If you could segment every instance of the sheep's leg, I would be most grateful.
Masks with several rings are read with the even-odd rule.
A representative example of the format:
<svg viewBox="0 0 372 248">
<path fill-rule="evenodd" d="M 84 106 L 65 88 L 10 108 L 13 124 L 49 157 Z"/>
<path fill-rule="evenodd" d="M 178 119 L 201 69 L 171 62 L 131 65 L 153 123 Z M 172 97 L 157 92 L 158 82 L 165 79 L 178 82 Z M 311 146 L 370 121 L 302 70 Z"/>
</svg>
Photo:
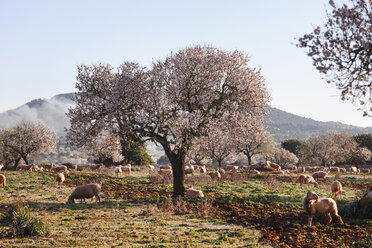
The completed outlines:
<svg viewBox="0 0 372 248">
<path fill-rule="evenodd" d="M 330 225 L 332 221 L 332 218 L 330 213 L 327 213 L 326 215 L 328 219 L 328 225 Z"/>
<path fill-rule="evenodd" d="M 308 219 L 308 223 L 311 227 L 312 223 L 312 215 L 309 215 Z"/>
<path fill-rule="evenodd" d="M 342 192 L 341 191 L 340 193 L 341 201 L 343 198 Z"/>
<path fill-rule="evenodd" d="M 338 219 L 341 224 L 345 224 L 344 223 L 340 215 L 336 214 L 335 215 Z"/>
</svg>

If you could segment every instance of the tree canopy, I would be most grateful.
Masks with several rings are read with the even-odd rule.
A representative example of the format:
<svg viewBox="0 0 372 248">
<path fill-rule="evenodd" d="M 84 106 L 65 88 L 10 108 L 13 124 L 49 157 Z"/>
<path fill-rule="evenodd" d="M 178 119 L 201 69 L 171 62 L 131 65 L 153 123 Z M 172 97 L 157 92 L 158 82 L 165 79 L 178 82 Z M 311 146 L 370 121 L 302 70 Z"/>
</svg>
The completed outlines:
<svg viewBox="0 0 372 248">
<path fill-rule="evenodd" d="M 364 115 L 371 115 L 372 111 L 372 9 L 372 4 L 371 0 L 351 0 L 351 6 L 344 4 L 338 8 L 333 0 L 328 1 L 333 8 L 331 12 L 326 14 L 326 21 L 324 27 L 317 27 L 310 33 L 305 35 L 298 40 L 298 46 L 308 50 L 308 55 L 313 59 L 313 64 L 317 70 L 326 75 L 327 82 L 335 84 L 340 91 L 342 100 L 349 100 L 361 106 L 364 111 Z"/>
</svg>

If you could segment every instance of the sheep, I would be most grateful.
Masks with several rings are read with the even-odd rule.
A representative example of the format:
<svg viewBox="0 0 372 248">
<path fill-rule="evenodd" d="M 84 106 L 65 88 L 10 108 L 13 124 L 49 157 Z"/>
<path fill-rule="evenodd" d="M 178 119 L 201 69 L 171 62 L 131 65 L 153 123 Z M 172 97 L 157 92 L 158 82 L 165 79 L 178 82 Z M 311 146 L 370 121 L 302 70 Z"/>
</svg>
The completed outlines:
<svg viewBox="0 0 372 248">
<path fill-rule="evenodd" d="M 49 171 L 54 169 L 55 165 L 53 163 L 51 164 L 42 164 L 41 166 L 45 171 Z"/>
<path fill-rule="evenodd" d="M 333 214 L 337 217 L 341 224 L 345 224 L 344 223 L 341 217 L 341 216 L 338 215 L 338 211 L 336 202 L 333 199 L 329 198 L 319 198 L 317 194 L 309 191 L 303 199 L 302 203 L 304 211 L 308 213 L 309 215 L 308 219 L 308 223 L 311 227 L 312 223 L 312 219 L 313 215 L 318 214 L 325 214 L 328 218 L 328 226 L 332 221 L 331 213 L 332 214 Z"/>
<path fill-rule="evenodd" d="M 77 186 L 73 192 L 71 194 L 68 199 L 68 203 L 71 204 L 71 203 L 75 203 L 74 200 L 76 199 L 80 199 L 85 201 L 86 198 L 93 198 L 91 197 L 95 196 L 96 201 L 100 202 L 100 198 L 99 194 L 101 191 L 101 186 L 100 184 L 92 183 L 94 184 L 89 184 L 85 185 Z"/>
<path fill-rule="evenodd" d="M 242 169 L 243 172 L 249 172 L 250 170 L 250 166 L 243 166 Z"/>
<path fill-rule="evenodd" d="M 60 166 L 56 166 L 52 169 L 58 173 L 62 172 L 68 174 L 69 172 L 67 166 L 63 165 L 58 165 Z"/>
<path fill-rule="evenodd" d="M 173 174 L 171 169 L 160 169 L 158 172 L 159 174 L 165 177 L 167 176 L 171 176 Z"/>
<path fill-rule="evenodd" d="M 343 198 L 342 193 L 342 185 L 339 181 L 335 180 L 337 181 L 332 182 L 331 187 L 332 195 L 335 199 L 338 196 L 340 196 L 341 200 Z"/>
<path fill-rule="evenodd" d="M 212 180 L 216 179 L 217 180 L 221 178 L 221 175 L 219 171 L 208 171 L 208 175 L 210 176 Z"/>
<path fill-rule="evenodd" d="M 328 173 L 322 171 L 318 171 L 314 173 L 313 172 L 312 176 L 315 180 L 316 177 L 316 179 L 320 178 L 318 179 L 325 179 L 328 174 Z"/>
<path fill-rule="evenodd" d="M 351 174 L 357 174 L 358 172 L 358 171 L 357 167 L 353 166 L 349 168 L 351 169 L 350 170 Z"/>
<path fill-rule="evenodd" d="M 6 184 L 6 179 L 5 175 L 1 174 L 0 175 L 0 187 L 2 185 L 4 188 L 5 190 Z"/>
<path fill-rule="evenodd" d="M 364 173 L 368 173 L 368 174 L 372 171 L 369 169 L 362 169 L 361 172 Z"/>
<path fill-rule="evenodd" d="M 237 172 L 239 170 L 239 166 L 230 165 L 226 165 L 226 170 L 228 171 L 232 171 Z"/>
<path fill-rule="evenodd" d="M 23 165 L 19 167 L 19 171 L 32 171 L 33 165 Z"/>
<path fill-rule="evenodd" d="M 131 172 L 131 164 L 128 164 L 124 166 L 121 166 L 122 172 L 125 174 L 123 175 L 130 176 Z"/>
<path fill-rule="evenodd" d="M 255 164 L 249 165 L 249 170 L 256 170 L 261 168 L 262 166 L 260 162 Z"/>
<path fill-rule="evenodd" d="M 200 173 L 205 174 L 207 173 L 207 170 L 205 165 L 199 167 L 200 171 Z"/>
<path fill-rule="evenodd" d="M 299 167 L 297 171 L 297 173 L 305 173 L 306 170 L 305 167 Z"/>
<path fill-rule="evenodd" d="M 303 175 L 303 174 L 299 176 L 296 181 L 299 183 L 300 183 L 301 189 L 303 184 L 314 184 L 314 187 L 319 187 L 318 183 L 315 180 L 312 176 L 308 175 Z"/>
<path fill-rule="evenodd" d="M 340 173 L 346 173 L 346 168 L 338 168 L 340 169 Z"/>
<path fill-rule="evenodd" d="M 119 175 L 121 176 L 122 174 L 122 169 L 120 165 L 119 167 L 115 167 L 114 170 L 115 174 L 118 179 Z"/>
<path fill-rule="evenodd" d="M 90 170 L 98 170 L 104 167 L 104 165 L 102 164 L 91 164 L 93 165 L 89 165 Z"/>
<path fill-rule="evenodd" d="M 0 164 L 0 172 L 4 166 L 3 164 Z"/>
<path fill-rule="evenodd" d="M 372 200 L 372 188 L 370 188 L 368 193 L 365 194 L 358 202 L 358 206 L 362 208 L 366 205 L 368 201 Z"/>
<path fill-rule="evenodd" d="M 338 167 L 331 167 L 329 168 L 331 172 L 341 173 L 340 172 L 340 168 Z"/>
<path fill-rule="evenodd" d="M 189 186 L 189 190 L 188 188 L 186 195 L 188 197 L 204 197 L 204 195 L 202 191 L 201 190 L 197 190 L 192 187 L 194 186 Z"/>
<path fill-rule="evenodd" d="M 259 175 L 261 174 L 260 171 L 256 170 L 254 170 L 250 171 L 254 174 Z"/>
<path fill-rule="evenodd" d="M 220 176 L 225 175 L 225 173 L 226 173 L 224 169 L 220 168 L 217 170 L 220 174 Z"/>
<path fill-rule="evenodd" d="M 292 169 L 292 171 L 297 171 L 297 166 L 293 166 Z"/>
<path fill-rule="evenodd" d="M 280 171 L 281 169 L 280 165 L 277 164 L 269 161 L 266 161 L 265 166 L 264 164 L 264 168 L 272 171 Z"/>
<path fill-rule="evenodd" d="M 159 169 L 167 169 L 165 170 L 170 169 L 171 169 L 173 168 L 169 165 L 161 165 L 160 164 Z"/>
<path fill-rule="evenodd" d="M 63 173 L 64 172 L 59 172 L 61 173 L 57 173 L 55 177 L 55 179 L 58 185 L 59 184 L 63 184 L 64 180 L 65 182 L 65 177 Z"/>
<path fill-rule="evenodd" d="M 194 175 L 194 169 L 191 167 L 189 167 L 187 166 L 184 171 L 185 173 L 185 175 L 190 174 Z"/>
</svg>

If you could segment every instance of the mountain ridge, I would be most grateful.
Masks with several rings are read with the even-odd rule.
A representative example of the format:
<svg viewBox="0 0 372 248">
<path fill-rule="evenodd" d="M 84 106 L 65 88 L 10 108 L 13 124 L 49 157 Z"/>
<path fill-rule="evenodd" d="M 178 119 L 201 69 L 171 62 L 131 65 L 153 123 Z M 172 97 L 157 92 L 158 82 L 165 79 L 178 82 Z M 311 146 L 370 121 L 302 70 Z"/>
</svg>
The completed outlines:
<svg viewBox="0 0 372 248">
<path fill-rule="evenodd" d="M 59 94 L 49 99 L 35 99 L 24 104 L 16 108 L 0 113 L 0 128 L 6 128 L 11 127 L 22 121 L 40 121 L 42 122 L 60 135 L 64 135 L 64 130 L 69 127 L 69 121 L 66 115 L 67 110 L 75 105 L 72 99 L 74 93 L 62 93 L 64 94 Z M 364 133 L 372 133 L 372 127 L 361 127 L 330 121 L 326 122 L 314 120 L 310 118 L 300 116 L 272 107 L 268 107 L 269 114 L 265 117 L 265 123 L 273 136 L 278 143 L 287 139 L 303 139 L 315 134 L 323 133 L 331 130 L 335 130 L 341 132 L 349 133 L 353 135 Z"/>
</svg>

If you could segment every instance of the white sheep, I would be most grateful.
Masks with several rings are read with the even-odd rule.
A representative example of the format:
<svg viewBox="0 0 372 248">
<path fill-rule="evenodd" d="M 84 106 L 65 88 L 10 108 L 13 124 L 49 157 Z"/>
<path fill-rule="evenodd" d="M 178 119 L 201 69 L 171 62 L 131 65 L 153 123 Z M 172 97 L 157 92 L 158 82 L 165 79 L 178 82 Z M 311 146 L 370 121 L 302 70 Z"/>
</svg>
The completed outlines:
<svg viewBox="0 0 372 248">
<path fill-rule="evenodd" d="M 333 214 L 337 217 L 341 224 L 345 224 L 344 223 L 341 217 L 341 216 L 338 215 L 338 211 L 336 202 L 333 199 L 329 198 L 319 198 L 317 194 L 309 191 L 303 199 L 302 203 L 304 211 L 308 213 L 309 215 L 308 219 L 308 223 L 311 227 L 312 223 L 312 219 L 313 215 L 318 214 L 324 214 L 327 216 L 329 225 L 332 221 L 331 213 L 332 214 Z"/>
<path fill-rule="evenodd" d="M 331 187 L 332 195 L 335 199 L 338 196 L 340 196 L 341 200 L 343 198 L 342 193 L 342 185 L 339 181 L 335 180 L 337 181 L 332 182 Z"/>
<path fill-rule="evenodd" d="M 122 174 L 122 170 L 121 166 L 117 166 L 119 167 L 115 167 L 114 170 L 115 174 L 118 179 L 119 175 L 121 176 Z"/>
<path fill-rule="evenodd" d="M 351 174 L 358 174 L 358 170 L 357 167 L 353 166 L 349 168 L 351 169 L 350 170 Z"/>
<path fill-rule="evenodd" d="M 194 175 L 194 171 L 193 167 L 186 167 L 184 171 L 185 173 L 185 175 L 190 174 Z"/>
<path fill-rule="evenodd" d="M 187 197 L 204 197 L 204 195 L 202 191 L 201 190 L 197 190 L 192 187 L 194 186 L 189 186 L 189 189 L 187 190 L 187 194 L 186 192 Z"/>
<path fill-rule="evenodd" d="M 130 176 L 131 172 L 131 164 L 127 164 L 129 165 L 121 166 L 121 167 L 123 174 L 127 176 Z"/>
<path fill-rule="evenodd" d="M 57 173 L 55 177 L 56 183 L 59 184 L 63 184 L 64 180 L 65 182 L 65 177 L 63 172 L 59 172 L 61 173 Z"/>
<path fill-rule="evenodd" d="M 94 184 L 89 184 L 85 185 L 77 186 L 73 192 L 71 194 L 68 199 L 68 203 L 74 203 L 74 200 L 77 199 L 81 199 L 81 201 L 86 199 L 95 196 L 96 200 L 96 201 L 100 202 L 100 198 L 99 194 L 101 191 L 101 186 L 100 184 L 92 183 Z"/>
<path fill-rule="evenodd" d="M 199 167 L 200 171 L 200 173 L 204 174 L 207 173 L 207 170 L 205 165 Z"/>
<path fill-rule="evenodd" d="M 0 175 L 0 187 L 2 185 L 4 188 L 5 190 L 6 184 L 6 179 L 5 175 L 1 174 Z"/>
</svg>

